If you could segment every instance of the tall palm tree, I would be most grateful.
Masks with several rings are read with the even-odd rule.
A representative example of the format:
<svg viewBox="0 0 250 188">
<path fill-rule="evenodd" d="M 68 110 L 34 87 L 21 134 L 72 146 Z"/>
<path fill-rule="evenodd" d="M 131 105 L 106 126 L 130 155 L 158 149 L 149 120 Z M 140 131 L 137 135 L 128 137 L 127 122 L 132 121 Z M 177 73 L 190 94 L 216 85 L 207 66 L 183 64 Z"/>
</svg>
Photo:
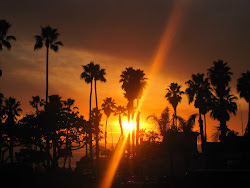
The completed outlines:
<svg viewBox="0 0 250 188">
<path fill-rule="evenodd" d="M 166 98 L 172 106 L 174 110 L 174 112 L 173 125 L 177 127 L 177 108 L 178 104 L 180 103 L 182 99 L 181 95 L 185 93 L 184 92 L 180 90 L 182 86 L 177 83 L 171 83 L 167 89 L 166 88 L 167 92 L 165 96 Z M 175 120 L 176 122 L 174 122 Z"/>
<path fill-rule="evenodd" d="M 98 108 L 97 92 L 97 81 L 106 82 L 105 74 L 106 75 L 105 69 L 101 69 L 99 64 L 96 65 L 97 71 L 94 77 L 95 85 L 95 94 L 96 104 L 96 108 Z"/>
<path fill-rule="evenodd" d="M 232 112 L 235 116 L 237 109 L 237 104 L 235 103 L 235 99 L 238 99 L 232 94 L 231 93 L 231 89 L 229 86 L 231 79 L 232 72 L 230 72 L 231 67 L 227 66 L 227 62 L 224 62 L 223 60 L 213 61 L 214 66 L 209 69 L 208 70 L 208 75 L 210 79 L 211 83 L 213 87 L 213 95 L 211 105 L 211 111 L 210 115 L 215 119 L 217 119 L 220 123 L 219 130 L 221 131 L 220 140 L 222 141 L 226 136 L 229 129 L 228 130 L 227 124 L 226 122 L 230 119 L 230 115 Z"/>
<path fill-rule="evenodd" d="M 15 40 L 16 42 L 16 37 L 11 35 L 7 35 L 8 32 L 10 27 L 11 27 L 10 23 L 9 23 L 5 20 L 0 20 L 0 51 L 2 51 L 3 47 L 5 47 L 9 50 L 11 50 L 11 46 L 12 47 L 10 42 L 9 41 L 11 40 Z M 0 78 L 2 75 L 2 71 L 0 68 Z"/>
<path fill-rule="evenodd" d="M 63 46 L 63 44 L 61 41 L 57 41 L 57 40 L 60 35 L 57 29 L 54 29 L 49 26 L 43 27 L 41 25 L 41 35 L 38 35 L 34 36 L 35 40 L 34 50 L 36 50 L 41 49 L 45 44 L 46 50 L 46 97 L 45 101 L 47 106 L 48 100 L 48 69 L 49 53 L 49 49 L 50 49 L 55 52 L 58 52 L 59 48 L 59 46 Z"/>
<path fill-rule="evenodd" d="M 248 136 L 249 136 L 250 126 L 250 73 L 248 69 L 246 73 L 242 73 L 242 75 L 237 81 L 237 90 L 240 95 L 240 97 L 245 99 L 249 106 L 249 108 L 248 123 L 245 131 L 245 135 Z"/>
<path fill-rule="evenodd" d="M 82 66 L 84 70 L 81 74 L 80 77 L 82 79 L 88 84 L 90 83 L 91 85 L 90 92 L 90 96 L 89 113 L 89 117 L 90 125 L 92 125 L 91 120 L 91 112 L 92 107 L 91 105 L 92 97 L 93 79 L 95 82 L 95 88 L 96 104 L 96 108 L 98 108 L 97 100 L 96 81 L 101 80 L 99 81 L 106 82 L 106 80 L 104 76 L 106 73 L 105 74 L 105 69 L 100 69 L 100 65 L 98 64 L 94 64 L 94 62 L 90 62 L 89 64 Z M 90 151 L 91 159 L 93 159 L 92 149 L 93 151 L 92 144 L 92 129 L 90 128 L 89 136 L 90 144 Z"/>
<path fill-rule="evenodd" d="M 192 79 L 187 81 L 186 83 L 188 86 L 187 90 L 186 88 L 186 93 L 188 97 L 189 103 L 189 104 L 193 102 L 194 102 L 194 106 L 199 109 L 199 122 L 201 138 L 202 144 L 202 148 L 204 152 L 204 147 L 205 139 L 203 129 L 203 121 L 201 115 L 202 114 L 204 114 L 207 109 L 208 101 L 210 97 L 211 99 L 210 84 L 207 77 L 204 80 L 204 74 L 197 73 L 199 74 L 192 74 Z"/>
<path fill-rule="evenodd" d="M 106 153 L 107 149 L 106 151 L 107 147 L 106 149 L 107 141 L 107 127 L 108 119 L 110 116 L 113 111 L 114 113 L 115 105 L 115 101 L 111 98 L 113 97 L 107 97 L 103 100 L 102 109 L 104 112 L 106 116 L 106 120 L 105 133 L 104 138 L 105 136 L 105 157 L 107 157 L 107 151 Z"/>
<path fill-rule="evenodd" d="M 19 114 L 22 110 L 20 107 L 20 102 L 16 101 L 16 99 L 11 97 L 10 97 L 4 101 L 5 103 L 3 107 L 4 109 L 4 111 L 7 117 L 5 123 L 6 125 L 9 138 L 9 144 L 10 142 L 9 148 L 9 152 L 10 162 L 13 163 L 14 161 L 13 155 L 14 139 L 14 126 L 16 125 L 17 117 L 21 115 Z"/>
<path fill-rule="evenodd" d="M 119 123 L 121 132 L 121 136 L 123 136 L 123 132 L 122 119 L 121 117 L 122 115 L 127 116 L 126 110 L 128 110 L 123 106 L 119 106 L 121 105 L 117 106 L 116 105 L 114 113 L 115 117 L 117 114 L 119 117 Z"/>
<path fill-rule="evenodd" d="M 120 81 L 122 84 L 122 88 L 125 92 L 124 95 L 126 99 L 127 97 L 128 103 L 127 107 L 128 111 L 128 122 L 130 122 L 131 116 L 131 114 L 133 118 L 134 114 L 130 112 L 132 112 L 134 108 L 134 106 L 133 104 L 135 99 L 137 99 L 137 106 L 138 108 L 139 101 L 141 98 L 143 94 L 143 92 L 146 87 L 147 83 L 144 71 L 139 69 L 135 69 L 131 67 L 128 67 L 125 71 L 124 70 L 120 76 Z M 136 131 L 137 129 L 136 136 L 136 143 L 138 146 L 139 128 L 139 116 L 140 112 L 138 110 L 137 115 L 137 124 Z"/>
</svg>

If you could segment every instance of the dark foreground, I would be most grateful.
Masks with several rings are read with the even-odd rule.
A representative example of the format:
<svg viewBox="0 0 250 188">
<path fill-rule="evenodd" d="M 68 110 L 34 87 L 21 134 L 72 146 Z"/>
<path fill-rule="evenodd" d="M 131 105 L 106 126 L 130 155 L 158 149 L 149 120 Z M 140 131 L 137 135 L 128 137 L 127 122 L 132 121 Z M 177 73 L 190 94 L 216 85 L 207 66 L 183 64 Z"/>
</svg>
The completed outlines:
<svg viewBox="0 0 250 188">
<path fill-rule="evenodd" d="M 123 177 L 116 176 L 113 183 L 113 188 L 158 188 L 165 187 L 178 188 L 189 187 L 196 188 L 227 187 L 250 187 L 250 170 L 203 170 L 201 171 L 195 171 L 187 173 L 186 176 L 178 177 L 170 177 L 164 176 L 155 178 L 149 177 L 141 177 L 137 176 Z M 21 187 L 30 188 L 82 188 L 94 188 L 98 187 L 96 179 L 90 176 L 73 172 L 73 171 L 66 169 L 49 170 L 45 171 L 35 172 L 31 168 L 25 167 L 8 166 L 0 169 L 1 181 L 0 187 L 13 187 L 17 188 Z"/>
</svg>

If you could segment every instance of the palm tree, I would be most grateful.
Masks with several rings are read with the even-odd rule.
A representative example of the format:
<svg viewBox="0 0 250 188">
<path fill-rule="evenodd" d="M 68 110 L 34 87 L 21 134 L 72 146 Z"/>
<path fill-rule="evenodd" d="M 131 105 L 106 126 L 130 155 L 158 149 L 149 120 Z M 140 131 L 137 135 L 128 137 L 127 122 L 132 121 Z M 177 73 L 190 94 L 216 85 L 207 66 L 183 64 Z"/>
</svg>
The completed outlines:
<svg viewBox="0 0 250 188">
<path fill-rule="evenodd" d="M 126 110 L 128 110 L 123 106 L 119 106 L 121 105 L 117 106 L 116 105 L 114 113 L 115 117 L 117 114 L 119 117 L 119 123 L 121 131 L 121 136 L 123 136 L 123 132 L 122 119 L 121 117 L 122 115 L 127 116 Z"/>
<path fill-rule="evenodd" d="M 113 111 L 114 113 L 115 105 L 115 101 L 110 97 L 105 97 L 107 98 L 103 100 L 102 109 L 104 112 L 106 116 L 106 120 L 105 133 L 104 138 L 105 136 L 105 157 L 107 157 L 106 147 L 107 143 L 107 125 L 108 119 L 110 116 Z"/>
<path fill-rule="evenodd" d="M 96 155 L 97 169 L 99 166 L 99 143 L 101 130 L 100 129 L 100 123 L 102 115 L 100 112 L 101 111 L 96 108 L 94 108 L 91 113 L 92 113 L 92 119 L 91 123 L 93 124 L 92 128 L 93 126 L 95 134 L 96 146 Z"/>
<path fill-rule="evenodd" d="M 185 120 L 183 118 L 179 116 L 177 117 L 180 123 L 180 126 L 179 127 L 182 132 L 183 130 L 183 133 L 191 133 L 195 124 L 195 119 L 196 121 L 197 114 L 195 114 L 191 115 L 187 120 Z"/>
<path fill-rule="evenodd" d="M 246 73 L 242 73 L 242 75 L 237 81 L 237 90 L 240 95 L 240 97 L 245 99 L 249 106 L 249 110 L 248 123 L 245 131 L 245 135 L 248 136 L 249 136 L 250 124 L 250 73 L 248 69 Z"/>
<path fill-rule="evenodd" d="M 5 122 L 9 138 L 10 145 L 9 146 L 9 152 L 10 162 L 13 163 L 14 161 L 13 155 L 14 139 L 14 128 L 16 124 L 17 119 L 18 118 L 16 117 L 21 115 L 19 114 L 22 110 L 20 107 L 20 102 L 17 102 L 15 98 L 10 97 L 4 101 L 5 103 L 3 107 L 5 113 L 7 117 Z"/>
<path fill-rule="evenodd" d="M 232 112 L 235 116 L 237 109 L 237 104 L 235 103 L 235 99 L 238 99 L 232 94 L 231 93 L 231 88 L 229 87 L 229 83 L 231 80 L 232 71 L 231 73 L 230 70 L 231 68 L 227 66 L 227 62 L 223 62 L 223 60 L 213 61 L 214 66 L 209 69 L 208 70 L 208 75 L 210 79 L 211 83 L 213 87 L 213 93 L 211 105 L 211 111 L 210 115 L 215 119 L 217 119 L 220 123 L 219 130 L 221 131 L 220 140 L 222 141 L 226 136 L 229 129 L 228 130 L 227 124 L 226 122 L 230 119 L 230 115 Z"/>
<path fill-rule="evenodd" d="M 16 40 L 16 37 L 11 35 L 9 35 L 7 36 L 8 31 L 11 26 L 10 23 L 9 23 L 5 20 L 0 20 L 0 51 L 2 51 L 3 47 L 5 47 L 9 50 L 11 50 L 11 43 L 8 41 L 13 40 L 17 41 Z M 0 68 L 0 78 L 2 75 L 2 71 Z"/>
<path fill-rule="evenodd" d="M 174 110 L 174 116 L 173 121 L 173 125 L 177 127 L 177 109 L 178 103 L 180 103 L 182 99 L 181 95 L 185 93 L 184 92 L 180 90 L 182 86 L 177 83 L 171 83 L 167 89 L 165 90 L 167 90 L 167 94 L 165 96 L 166 98 L 172 106 Z M 176 121 L 175 123 L 174 121 L 175 119 Z"/>
<path fill-rule="evenodd" d="M 96 108 L 98 108 L 97 93 L 97 83 L 96 83 L 97 81 L 106 82 L 106 78 L 104 77 L 106 74 L 105 69 L 100 69 L 100 65 L 98 64 L 96 65 L 97 71 L 94 77 L 95 85 L 95 94 L 96 104 Z"/>
<path fill-rule="evenodd" d="M 160 133 L 164 140 L 165 135 L 168 129 L 169 131 L 170 127 L 169 113 L 169 109 L 170 108 L 166 107 L 161 114 L 160 118 L 159 116 L 158 118 L 154 113 L 153 115 L 149 115 L 147 118 L 147 121 L 150 117 L 151 118 L 158 124 L 158 128 Z"/>
<path fill-rule="evenodd" d="M 42 48 L 44 44 L 46 47 L 46 97 L 45 101 L 47 106 L 48 100 L 48 67 L 49 53 L 49 49 L 53 50 L 54 52 L 58 52 L 59 48 L 59 46 L 63 46 L 63 44 L 61 41 L 57 41 L 57 40 L 60 35 L 57 29 L 54 29 L 49 26 L 43 27 L 41 25 L 41 35 L 38 35 L 34 36 L 36 42 L 34 46 L 34 50 L 37 50 Z"/>
<path fill-rule="evenodd" d="M 186 83 L 188 86 L 187 90 L 186 88 L 186 93 L 188 97 L 189 103 L 189 104 L 193 102 L 194 102 L 194 106 L 199 109 L 199 121 L 200 131 L 202 144 L 202 148 L 204 151 L 204 144 L 206 140 L 204 137 L 203 126 L 203 122 L 201 117 L 201 113 L 202 114 L 206 113 L 207 109 L 208 102 L 211 97 L 210 86 L 210 84 L 207 77 L 204 80 L 204 74 L 198 74 L 200 73 L 196 74 L 192 74 L 192 79 L 187 81 Z"/>
<path fill-rule="evenodd" d="M 35 111 L 38 112 L 39 110 L 39 105 L 40 107 L 44 106 L 44 101 L 42 98 L 41 100 L 39 96 L 32 96 L 32 101 L 29 101 L 30 105 L 37 110 Z"/>
<path fill-rule="evenodd" d="M 155 139 L 159 139 L 159 134 L 154 131 L 155 130 L 150 130 L 150 132 L 149 130 L 147 134 L 146 132 L 146 137 L 147 137 L 149 142 L 153 142 L 153 143 L 157 140 Z"/>
<path fill-rule="evenodd" d="M 141 98 L 143 94 L 143 92 L 147 84 L 145 74 L 143 70 L 138 69 L 136 70 L 131 67 L 128 67 L 125 71 L 124 70 L 120 76 L 121 77 L 120 82 L 122 82 L 122 88 L 125 92 L 124 95 L 126 99 L 127 97 L 128 103 L 127 107 L 128 111 L 128 122 L 130 122 L 131 114 L 132 110 L 133 112 L 134 107 L 133 103 L 136 98 L 137 100 L 137 108 L 139 104 L 139 101 Z M 136 145 L 138 145 L 139 129 L 139 116 L 140 112 L 138 110 L 137 115 L 137 124 L 136 131 L 137 129 L 136 136 Z M 134 113 L 132 113 L 132 118 L 134 115 Z M 134 136 L 134 131 L 133 134 Z"/>
</svg>

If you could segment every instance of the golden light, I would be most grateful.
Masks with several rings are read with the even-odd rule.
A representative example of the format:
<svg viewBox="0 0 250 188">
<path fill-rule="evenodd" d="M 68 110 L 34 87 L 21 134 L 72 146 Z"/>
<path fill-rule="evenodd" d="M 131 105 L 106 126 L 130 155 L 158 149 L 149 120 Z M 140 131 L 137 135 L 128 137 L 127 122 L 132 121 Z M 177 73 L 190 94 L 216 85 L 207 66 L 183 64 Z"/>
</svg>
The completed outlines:
<svg viewBox="0 0 250 188">
<path fill-rule="evenodd" d="M 175 5 L 173 9 L 169 19 L 166 24 L 165 30 L 162 36 L 162 38 L 158 48 L 152 61 L 152 65 L 149 77 L 151 83 L 149 83 L 147 89 L 144 93 L 139 103 L 137 110 L 140 111 L 140 109 L 144 99 L 147 92 L 146 92 L 152 84 L 154 80 L 155 74 L 156 76 L 159 69 L 160 69 L 163 63 L 166 59 L 169 53 L 176 34 L 179 27 L 183 18 L 184 18 L 184 14 L 187 7 L 187 3 L 186 0 L 180 0 L 176 1 L 175 0 Z M 132 121 L 130 122 L 123 122 L 123 127 L 125 131 L 124 137 L 119 141 L 112 157 L 107 171 L 100 185 L 100 188 L 110 188 L 115 174 L 121 158 L 123 154 L 128 136 L 128 133 L 133 130 L 135 126 L 134 125 Z"/>
<path fill-rule="evenodd" d="M 130 130 L 130 132 L 134 129 L 134 125 L 132 121 L 128 122 L 129 121 L 123 121 L 122 124 L 124 131 L 129 132 Z"/>
</svg>

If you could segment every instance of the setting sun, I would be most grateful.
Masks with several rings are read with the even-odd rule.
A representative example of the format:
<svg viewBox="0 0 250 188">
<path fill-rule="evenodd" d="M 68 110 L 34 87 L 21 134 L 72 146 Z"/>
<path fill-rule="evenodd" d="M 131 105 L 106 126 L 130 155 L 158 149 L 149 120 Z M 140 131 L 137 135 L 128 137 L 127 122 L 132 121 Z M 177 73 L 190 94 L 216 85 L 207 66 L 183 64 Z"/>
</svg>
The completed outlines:
<svg viewBox="0 0 250 188">
<path fill-rule="evenodd" d="M 132 131 L 134 126 L 132 121 L 128 122 L 129 121 L 123 121 L 122 124 L 125 131 Z"/>
</svg>

